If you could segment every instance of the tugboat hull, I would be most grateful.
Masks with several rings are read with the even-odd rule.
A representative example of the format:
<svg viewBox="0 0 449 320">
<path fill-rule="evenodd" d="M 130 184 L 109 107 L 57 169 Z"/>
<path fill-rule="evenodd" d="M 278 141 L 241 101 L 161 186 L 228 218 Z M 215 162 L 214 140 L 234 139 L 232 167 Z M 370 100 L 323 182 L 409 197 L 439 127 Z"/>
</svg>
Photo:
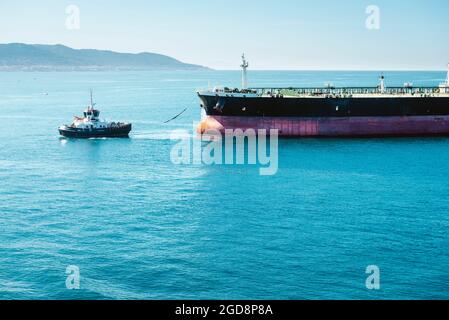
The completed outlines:
<svg viewBox="0 0 449 320">
<path fill-rule="evenodd" d="M 59 133 L 63 136 L 69 138 L 78 138 L 82 139 L 97 138 L 125 138 L 129 137 L 129 134 L 132 128 L 132 124 L 129 124 L 114 128 L 95 129 L 91 130 L 87 129 L 80 129 L 76 128 L 64 127 L 59 128 Z"/>
</svg>

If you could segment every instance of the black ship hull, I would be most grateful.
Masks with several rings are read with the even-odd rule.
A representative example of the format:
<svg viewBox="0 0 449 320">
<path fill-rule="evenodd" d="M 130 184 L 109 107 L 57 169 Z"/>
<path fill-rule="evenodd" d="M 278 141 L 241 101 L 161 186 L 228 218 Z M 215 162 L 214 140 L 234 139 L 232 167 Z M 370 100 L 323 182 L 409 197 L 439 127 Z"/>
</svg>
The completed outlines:
<svg viewBox="0 0 449 320">
<path fill-rule="evenodd" d="M 80 129 L 68 127 L 62 128 L 59 129 L 59 133 L 63 136 L 69 138 L 89 139 L 90 138 L 127 138 L 132 129 L 132 124 L 129 124 L 118 127 L 98 129 Z"/>
<path fill-rule="evenodd" d="M 200 95 L 200 98 L 207 115 L 212 116 L 268 117 L 376 117 L 407 116 L 449 115 L 449 97 L 409 97 L 355 98 L 285 98 L 253 97 L 249 98 Z"/>
</svg>

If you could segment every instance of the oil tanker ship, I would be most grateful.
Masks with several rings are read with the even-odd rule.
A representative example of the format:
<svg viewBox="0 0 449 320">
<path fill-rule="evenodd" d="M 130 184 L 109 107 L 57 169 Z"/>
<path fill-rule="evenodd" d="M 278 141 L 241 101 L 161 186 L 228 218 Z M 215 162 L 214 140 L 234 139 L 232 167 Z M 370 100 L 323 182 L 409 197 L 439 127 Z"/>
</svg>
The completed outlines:
<svg viewBox="0 0 449 320">
<path fill-rule="evenodd" d="M 243 54 L 242 73 L 242 89 L 218 88 L 197 91 L 206 116 L 198 126 L 198 133 L 205 133 L 211 130 L 218 130 L 221 134 L 227 129 L 243 129 L 266 130 L 277 129 L 279 136 L 304 137 L 346 137 L 395 136 L 428 136 L 449 135 L 449 71 L 445 82 L 435 87 L 414 87 L 410 82 L 401 87 L 387 87 L 385 77 L 381 75 L 378 87 L 333 87 L 329 85 L 321 88 L 247 88 L 247 69 L 249 65 Z"/>
</svg>

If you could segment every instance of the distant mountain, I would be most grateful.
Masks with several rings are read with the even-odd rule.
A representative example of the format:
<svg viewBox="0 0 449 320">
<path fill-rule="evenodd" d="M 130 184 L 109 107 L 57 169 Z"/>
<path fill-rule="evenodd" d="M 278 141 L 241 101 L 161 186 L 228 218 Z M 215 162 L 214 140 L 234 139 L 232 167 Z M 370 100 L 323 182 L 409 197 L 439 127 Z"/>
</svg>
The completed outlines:
<svg viewBox="0 0 449 320">
<path fill-rule="evenodd" d="M 25 44 L 13 43 L 11 44 L 0 44 L 0 71 L 14 71 L 18 70 L 29 71 L 65 71 L 69 70 L 78 71 L 101 70 L 203 70 L 208 68 L 202 66 L 184 63 L 168 56 L 152 53 L 143 53 L 135 54 L 89 49 L 74 49 L 61 45 L 31 45 Z"/>
</svg>

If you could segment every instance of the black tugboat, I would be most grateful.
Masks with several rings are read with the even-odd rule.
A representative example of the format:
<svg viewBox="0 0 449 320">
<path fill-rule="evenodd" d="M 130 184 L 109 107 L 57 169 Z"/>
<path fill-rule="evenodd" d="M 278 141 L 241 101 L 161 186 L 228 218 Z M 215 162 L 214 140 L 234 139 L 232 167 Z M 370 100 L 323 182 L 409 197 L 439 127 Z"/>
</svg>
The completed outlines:
<svg viewBox="0 0 449 320">
<path fill-rule="evenodd" d="M 62 136 L 70 138 L 102 138 L 106 137 L 115 138 L 124 138 L 128 137 L 130 132 L 132 129 L 132 124 L 128 123 L 114 122 L 109 122 L 99 119 L 100 111 L 94 108 L 95 105 L 92 100 L 92 91 L 91 94 L 91 103 L 84 112 L 84 117 L 75 117 L 71 125 L 64 125 L 59 127 L 59 131 Z"/>
</svg>

